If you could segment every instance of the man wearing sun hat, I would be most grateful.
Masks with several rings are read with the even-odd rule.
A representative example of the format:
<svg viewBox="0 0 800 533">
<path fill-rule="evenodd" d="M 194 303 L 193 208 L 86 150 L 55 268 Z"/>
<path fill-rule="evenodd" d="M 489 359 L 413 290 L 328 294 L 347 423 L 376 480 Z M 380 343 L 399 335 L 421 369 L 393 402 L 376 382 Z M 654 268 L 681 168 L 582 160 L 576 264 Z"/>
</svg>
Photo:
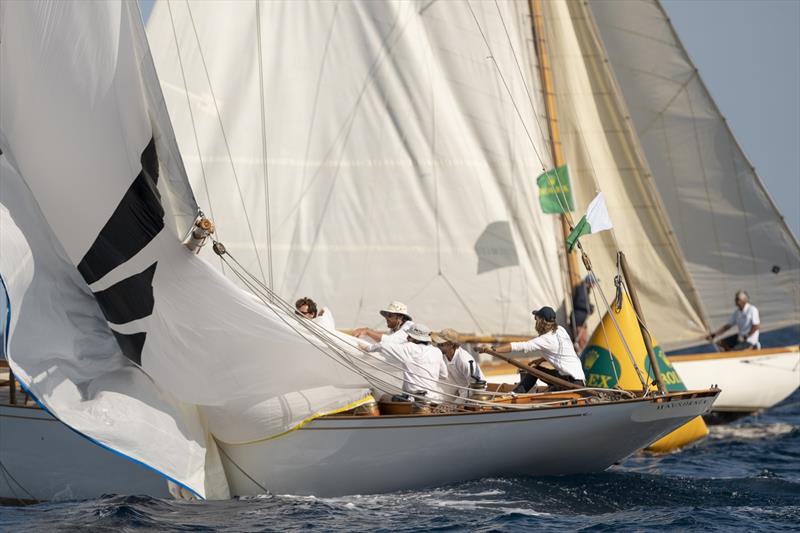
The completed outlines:
<svg viewBox="0 0 800 533">
<path fill-rule="evenodd" d="M 567 331 L 556 323 L 556 312 L 550 307 L 546 306 L 532 312 L 536 320 L 535 325 L 536 331 L 540 334 L 536 338 L 522 342 L 514 342 L 495 346 L 489 351 L 501 354 L 512 352 L 535 352 L 542 358 L 530 363 L 535 365 L 542 360 L 546 360 L 556 369 L 552 371 L 542 367 L 538 369 L 575 384 L 585 385 L 585 377 L 581 362 L 577 355 L 572 341 Z M 520 383 L 514 391 L 518 393 L 528 392 L 536 382 L 537 378 L 526 372 L 522 377 Z"/>
<path fill-rule="evenodd" d="M 357 329 L 353 332 L 353 336 L 358 337 L 366 336 L 375 342 L 394 343 L 402 343 L 407 341 L 407 332 L 414 324 L 405 304 L 398 301 L 393 301 L 387 306 L 380 310 L 380 314 L 384 317 L 389 333 L 384 333 L 368 328 L 361 328 Z"/>
<path fill-rule="evenodd" d="M 367 352 L 378 352 L 391 361 L 399 363 L 403 370 L 403 390 L 410 395 L 408 399 L 422 396 L 437 402 L 443 400 L 442 387 L 438 382 L 444 382 L 448 379 L 447 367 L 441 351 L 431 344 L 430 329 L 420 324 L 416 324 L 407 329 L 407 341 L 402 343 L 381 341 L 364 347 Z"/>
<path fill-rule="evenodd" d="M 485 381 L 485 378 L 476 360 L 471 354 L 461 347 L 460 336 L 455 329 L 447 328 L 431 334 L 432 340 L 443 354 L 446 362 L 449 379 L 448 380 L 453 386 L 448 392 L 453 395 L 464 397 L 468 396 L 468 388 L 474 381 Z"/>
</svg>

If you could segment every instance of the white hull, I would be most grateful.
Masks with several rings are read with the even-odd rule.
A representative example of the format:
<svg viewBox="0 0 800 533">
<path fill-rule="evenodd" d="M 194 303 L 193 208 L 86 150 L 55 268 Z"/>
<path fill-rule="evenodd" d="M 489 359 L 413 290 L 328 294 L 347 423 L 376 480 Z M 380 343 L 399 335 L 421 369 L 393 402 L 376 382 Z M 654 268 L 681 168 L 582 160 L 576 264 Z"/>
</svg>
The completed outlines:
<svg viewBox="0 0 800 533">
<path fill-rule="evenodd" d="M 672 356 L 667 356 L 689 390 L 697 390 L 717 385 L 722 391 L 712 410 L 714 412 L 751 413 L 772 407 L 792 394 L 800 385 L 800 352 L 796 345 L 785 348 Z M 516 368 L 506 364 L 495 365 L 489 364 L 482 367 L 490 382 L 515 384 L 520 380 Z"/>
<path fill-rule="evenodd" d="M 800 350 L 795 346 L 781 349 L 777 349 L 676 356 L 669 356 L 670 361 L 689 389 L 705 388 L 715 383 L 722 391 L 714 406 L 713 411 L 749 413 L 772 407 L 792 394 L 800 385 Z"/>
<path fill-rule="evenodd" d="M 647 445 L 694 417 L 710 411 L 715 395 L 706 393 L 703 397 L 662 402 L 636 400 L 614 403 L 508 412 L 491 412 L 428 416 L 336 417 L 316 420 L 296 431 L 280 438 L 241 445 L 220 444 L 232 494 L 247 495 L 263 493 L 265 488 L 274 493 L 309 494 L 324 496 L 389 492 L 499 475 L 548 475 L 599 472 Z"/>
<path fill-rule="evenodd" d="M 167 481 L 154 472 L 103 448 L 80 436 L 39 408 L 0 404 L 0 461 L 5 469 L 0 468 L 0 501 L 14 503 L 20 500 L 48 500 L 96 498 L 104 494 L 145 494 L 157 497 L 168 497 Z M 12 480 L 11 475 L 19 484 Z"/>
</svg>

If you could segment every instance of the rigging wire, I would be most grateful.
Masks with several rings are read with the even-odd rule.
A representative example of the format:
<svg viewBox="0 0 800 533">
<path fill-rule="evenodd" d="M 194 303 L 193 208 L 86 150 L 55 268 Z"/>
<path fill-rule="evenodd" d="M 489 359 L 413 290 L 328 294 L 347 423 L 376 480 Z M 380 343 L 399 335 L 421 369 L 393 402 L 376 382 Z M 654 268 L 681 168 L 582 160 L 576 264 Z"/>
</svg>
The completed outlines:
<svg viewBox="0 0 800 533">
<path fill-rule="evenodd" d="M 176 52 L 187 104 L 196 149 L 206 196 L 209 205 L 209 209 L 212 219 L 215 219 L 213 206 L 209 189 L 205 168 L 202 157 L 196 125 L 190 99 L 188 86 L 179 43 L 170 0 L 166 2 L 169 13 L 173 36 L 176 47 Z M 224 263 L 220 261 L 223 274 L 224 274 Z"/>
<path fill-rule="evenodd" d="M 219 107 L 214 91 L 213 86 L 204 55 L 195 23 L 189 0 L 185 0 L 190 21 L 197 45 L 198 52 L 208 85 L 222 137 L 231 166 L 232 172 L 245 220 L 261 274 L 265 282 L 267 278 L 264 271 L 260 254 L 259 254 L 251 222 L 247 210 L 238 176 L 226 132 L 223 124 Z"/>
<path fill-rule="evenodd" d="M 514 97 L 492 50 L 487 37 L 481 26 L 469 0 L 465 1 L 489 53 L 489 58 L 494 64 L 501 80 L 535 154 L 540 164 L 542 172 L 546 172 L 546 165 L 537 148 Z M 501 22 L 506 32 L 514 59 L 519 71 L 525 91 L 532 109 L 532 114 L 540 133 L 545 139 L 536 111 L 530 89 L 524 79 L 524 75 L 519 64 L 514 47 L 510 40 L 506 25 L 498 6 L 495 2 Z M 559 186 L 555 196 L 572 230 L 574 225 L 571 215 L 567 208 L 568 204 L 565 191 L 557 167 L 554 171 Z"/>
<path fill-rule="evenodd" d="M 247 279 L 239 272 L 229 266 L 244 284 L 266 305 L 269 300 L 278 304 L 279 309 L 272 309 L 278 318 L 294 331 L 310 342 L 302 332 L 291 324 L 279 311 L 283 311 L 287 316 L 292 318 L 301 326 L 324 343 L 338 358 L 316 345 L 312 344 L 316 349 L 336 362 L 342 364 L 370 382 L 375 386 L 376 382 L 382 389 L 393 394 L 407 394 L 421 400 L 423 396 L 415 395 L 373 374 L 366 372 L 353 361 L 353 356 L 335 344 L 337 340 L 353 348 L 361 350 L 361 348 L 353 345 L 344 339 L 334 337 L 324 328 L 313 322 L 294 317 L 294 312 L 289 303 L 282 301 L 274 294 L 272 299 L 264 296 L 254 282 L 259 281 L 250 274 L 232 257 L 232 261 L 252 278 Z M 393 373 L 362 359 L 357 361 L 377 371 L 394 377 Z M 388 361 L 382 362 L 396 370 L 404 371 L 405 369 Z M 442 392 L 441 394 L 455 398 L 459 397 Z M 466 388 L 453 385 L 462 389 Z M 436 381 L 440 384 L 446 383 Z"/>
<path fill-rule="evenodd" d="M 270 491 L 266 488 L 243 469 L 236 461 L 231 458 L 221 445 L 217 444 L 217 448 L 220 453 L 234 466 L 246 477 L 253 483 L 261 490 L 263 491 L 263 494 L 270 494 Z"/>
<path fill-rule="evenodd" d="M 535 145 L 498 63 L 495 58 L 488 40 L 472 7 L 469 0 L 465 1 L 488 50 L 490 59 L 494 62 L 498 73 L 521 122 L 531 145 L 544 170 L 544 163 Z M 647 394 L 649 388 L 636 363 L 632 352 L 626 340 L 622 334 L 621 329 L 609 305 L 601 286 L 597 284 L 598 291 L 602 298 L 608 312 L 622 341 L 627 353 L 633 364 Z M 555 196 L 571 230 L 574 230 L 574 221 L 567 207 L 566 194 L 557 167 L 554 171 L 558 186 L 558 190 Z M 577 239 L 577 245 L 582 257 L 584 265 L 588 271 L 593 273 L 590 260 L 579 239 Z M 528 96 L 528 100 L 533 108 L 532 112 L 541 132 L 541 127 L 539 123 L 531 94 L 527 84 L 522 81 Z M 516 57 L 512 44 L 511 48 L 521 76 L 524 77 Z M 496 4 L 500 18 L 508 36 L 507 27 L 504 22 L 502 14 Z M 593 165 L 590 156 L 590 164 L 593 172 L 596 172 Z"/>
<path fill-rule="evenodd" d="M 486 36 L 469 1 L 465 0 L 467 5 L 486 46 L 491 60 L 495 65 L 498 74 L 501 79 L 533 150 L 539 161 L 542 172 L 546 172 L 546 166 L 535 144 L 529 131 L 497 61 Z M 546 140 L 533 100 L 531 92 L 526 82 L 506 25 L 498 4 L 495 0 L 495 6 L 509 42 L 509 45 L 531 107 L 532 115 L 542 138 Z M 561 210 L 571 230 L 575 228 L 568 207 L 568 203 L 558 168 L 553 168 L 557 180 L 558 186 L 555 196 Z M 571 285 L 567 280 L 565 289 L 570 293 Z M 564 301 L 568 306 L 568 301 Z"/>
<path fill-rule="evenodd" d="M 521 80 L 530 104 L 533 116 L 542 139 L 547 139 L 536 112 L 536 107 L 533 101 L 532 92 L 529 88 L 526 81 L 526 77 L 522 69 L 512 42 L 511 37 L 501 11 L 498 1 L 494 0 L 495 6 L 509 44 L 509 47 L 511 51 Z"/>
<path fill-rule="evenodd" d="M 263 169 L 265 217 L 265 227 L 267 243 L 267 255 L 269 287 L 274 288 L 272 246 L 271 219 L 269 189 L 269 172 L 267 143 L 266 120 L 267 120 L 264 99 L 264 82 L 262 48 L 262 40 L 260 6 L 261 0 L 255 0 L 256 7 L 257 51 L 259 78 L 261 121 L 262 151 Z"/>
<path fill-rule="evenodd" d="M 510 100 L 521 123 L 531 145 L 540 163 L 542 170 L 547 169 L 544 161 L 538 151 L 529 130 L 524 120 L 506 80 L 493 54 L 488 40 L 483 30 L 471 5 L 470 0 L 466 0 L 466 3 L 482 38 L 489 52 L 489 59 L 494 63 L 498 74 L 509 96 Z"/>
<path fill-rule="evenodd" d="M 381 373 L 387 374 L 394 378 L 394 374 L 364 359 L 358 358 L 341 348 L 340 344 L 364 351 L 358 346 L 354 345 L 346 339 L 336 336 L 331 332 L 318 324 L 301 317 L 297 317 L 291 304 L 281 299 L 278 295 L 273 293 L 254 276 L 250 273 L 233 257 L 227 251 L 223 251 L 242 272 L 235 270 L 230 263 L 228 265 L 251 291 L 283 322 L 326 356 L 352 370 L 374 385 L 377 383 L 385 391 L 409 395 L 419 400 L 429 399 L 423 396 L 410 393 L 361 368 L 358 364 L 365 365 Z M 554 402 L 542 402 L 535 405 L 498 404 L 474 399 L 466 399 L 470 404 L 510 410 L 527 409 L 563 403 L 564 399 Z M 313 343 L 299 328 L 302 328 L 322 342 L 332 353 Z M 403 367 L 394 364 L 389 361 L 383 361 L 386 366 L 418 376 Z M 469 388 L 437 380 L 430 380 L 436 383 L 462 390 L 470 390 Z M 458 400 L 465 400 L 461 397 L 441 391 L 428 391 Z M 579 390 L 608 392 L 608 389 L 603 389 L 587 387 Z M 508 396 L 508 394 L 490 391 L 484 391 L 488 394 L 495 396 Z M 290 323 L 289 319 L 294 320 L 298 327 Z M 526 397 L 532 395 L 524 394 L 516 397 Z M 462 405 L 455 407 L 465 410 Z M 618 391 L 627 394 L 631 394 L 626 391 Z"/>
<path fill-rule="evenodd" d="M 0 462 L 0 472 L 2 474 L 7 486 L 8 486 L 17 502 L 21 504 L 25 504 L 25 500 L 19 497 L 11 482 L 9 482 L 9 478 L 18 487 L 33 501 L 39 501 L 14 477 L 1 460 Z"/>
</svg>

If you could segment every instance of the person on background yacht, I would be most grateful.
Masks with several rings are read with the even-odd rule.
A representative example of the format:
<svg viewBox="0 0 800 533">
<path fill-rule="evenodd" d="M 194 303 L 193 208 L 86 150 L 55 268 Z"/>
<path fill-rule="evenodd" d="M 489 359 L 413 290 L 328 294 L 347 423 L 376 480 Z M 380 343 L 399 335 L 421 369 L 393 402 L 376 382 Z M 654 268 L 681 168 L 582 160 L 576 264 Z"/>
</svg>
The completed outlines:
<svg viewBox="0 0 800 533">
<path fill-rule="evenodd" d="M 511 352 L 535 352 L 541 357 L 531 362 L 530 365 L 537 365 L 545 360 L 551 364 L 555 370 L 545 368 L 538 366 L 538 370 L 575 384 L 585 386 L 585 377 L 581 362 L 577 355 L 572 341 L 567 331 L 556 323 L 556 312 L 550 307 L 543 307 L 532 312 L 535 318 L 535 328 L 539 336 L 528 341 L 520 342 L 515 342 L 493 346 L 488 352 L 492 353 L 505 354 Z M 538 379 L 530 373 L 524 373 L 518 386 L 513 391 L 517 393 L 524 393 L 532 389 Z M 551 390 L 560 390 L 559 386 L 551 385 Z"/>
<path fill-rule="evenodd" d="M 735 304 L 736 308 L 727 323 L 716 331 L 710 334 L 707 339 L 712 340 L 734 326 L 738 329 L 737 333 L 724 338 L 716 343 L 725 351 L 754 349 L 759 347 L 760 318 L 758 309 L 753 305 L 749 303 L 749 296 L 747 292 L 743 290 L 739 290 L 735 295 Z"/>
<path fill-rule="evenodd" d="M 410 394 L 404 399 L 411 400 L 422 396 L 435 402 L 444 400 L 442 384 L 437 383 L 447 381 L 448 375 L 447 366 L 441 351 L 436 347 L 431 345 L 430 329 L 426 326 L 420 324 L 416 324 L 407 329 L 407 342 L 397 342 L 390 340 L 362 346 L 367 352 L 377 352 L 390 360 L 400 363 L 403 369 L 403 391 Z"/>
<path fill-rule="evenodd" d="M 469 396 L 467 390 L 473 382 L 486 380 L 475 358 L 461 346 L 459 333 L 453 329 L 448 328 L 431 334 L 432 340 L 443 354 L 446 362 L 449 382 L 454 385 L 448 393 L 456 396 L 465 397 Z"/>
<path fill-rule="evenodd" d="M 414 326 L 411 315 L 409 315 L 407 306 L 399 301 L 393 301 L 385 308 L 379 311 L 384 318 L 389 332 L 385 333 L 365 327 L 359 328 L 353 331 L 352 336 L 360 338 L 367 337 L 374 342 L 391 343 L 404 343 L 407 339 L 407 331 Z"/>
</svg>

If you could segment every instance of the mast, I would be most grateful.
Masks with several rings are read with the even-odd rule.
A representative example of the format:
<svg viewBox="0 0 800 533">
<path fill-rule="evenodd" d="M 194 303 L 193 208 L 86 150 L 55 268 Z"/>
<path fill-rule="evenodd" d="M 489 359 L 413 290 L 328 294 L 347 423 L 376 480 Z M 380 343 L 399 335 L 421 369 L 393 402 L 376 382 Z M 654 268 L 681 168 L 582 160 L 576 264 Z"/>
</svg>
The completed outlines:
<svg viewBox="0 0 800 533">
<path fill-rule="evenodd" d="M 555 169 L 565 164 L 562 149 L 552 74 L 544 36 L 544 23 L 541 0 L 529 0 L 533 21 L 533 34 L 542 81 L 544 94 L 545 107 L 551 139 L 552 155 Z M 578 269 L 577 255 L 567 249 L 565 242 L 572 228 L 565 213 L 560 215 L 562 235 L 562 242 L 566 256 L 569 286 L 569 293 L 566 297 L 570 305 L 574 289 L 582 282 Z"/>
<path fill-rule="evenodd" d="M 639 327 L 651 366 L 654 378 L 658 389 L 661 394 L 666 394 L 667 390 L 656 357 L 653 346 L 652 339 L 646 326 L 643 312 L 639 302 L 634 282 L 627 264 L 625 256 L 623 252 L 619 252 L 619 258 L 622 271 L 628 290 L 633 307 L 636 314 Z M 645 384 L 645 390 L 649 389 L 649 384 Z"/>
</svg>

